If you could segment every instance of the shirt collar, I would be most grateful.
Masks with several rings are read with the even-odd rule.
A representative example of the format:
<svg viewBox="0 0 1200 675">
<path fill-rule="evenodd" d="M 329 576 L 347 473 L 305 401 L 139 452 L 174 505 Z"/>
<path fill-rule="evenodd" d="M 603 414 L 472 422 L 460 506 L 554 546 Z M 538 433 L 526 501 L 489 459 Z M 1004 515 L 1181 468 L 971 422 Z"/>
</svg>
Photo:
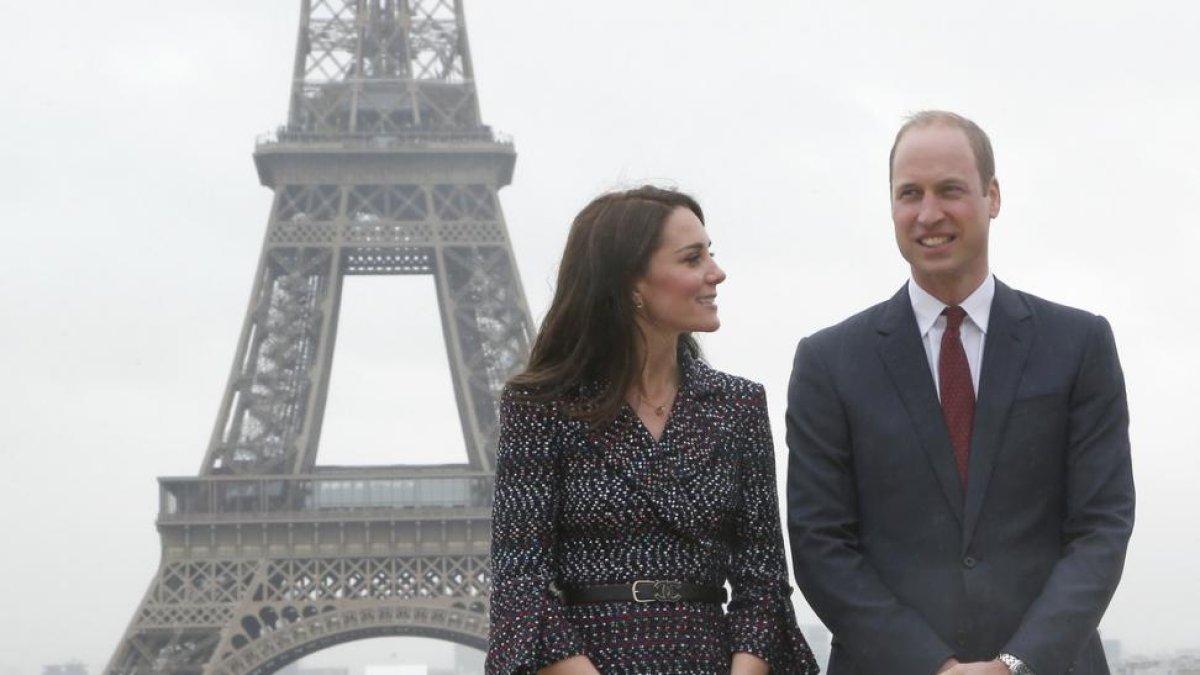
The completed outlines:
<svg viewBox="0 0 1200 675">
<path fill-rule="evenodd" d="M 909 296 L 921 336 L 927 335 L 947 305 L 930 294 L 918 285 L 914 279 L 910 279 L 908 285 Z M 992 303 L 995 293 L 995 279 L 993 274 L 989 273 L 983 282 L 960 304 L 972 322 L 986 335 Z"/>
</svg>

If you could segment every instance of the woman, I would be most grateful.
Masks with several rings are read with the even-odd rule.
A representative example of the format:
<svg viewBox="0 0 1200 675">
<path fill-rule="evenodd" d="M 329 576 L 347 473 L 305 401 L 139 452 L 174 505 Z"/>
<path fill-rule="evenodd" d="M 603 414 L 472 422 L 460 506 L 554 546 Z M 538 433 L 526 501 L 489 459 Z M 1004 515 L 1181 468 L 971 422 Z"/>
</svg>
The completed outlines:
<svg viewBox="0 0 1200 675">
<path fill-rule="evenodd" d="M 529 368 L 512 380 L 502 396 L 492 547 L 491 637 L 486 669 L 487 674 L 698 674 L 817 673 L 816 665 L 794 619 L 779 523 L 773 452 L 763 387 L 713 370 L 703 363 L 692 332 L 718 329 L 716 289 L 726 276 L 712 258 L 699 204 L 683 193 L 648 186 L 598 197 L 576 217 L 568 237 L 554 299 L 531 352 Z M 733 592 L 726 611 L 722 610 L 727 580 Z"/>
</svg>

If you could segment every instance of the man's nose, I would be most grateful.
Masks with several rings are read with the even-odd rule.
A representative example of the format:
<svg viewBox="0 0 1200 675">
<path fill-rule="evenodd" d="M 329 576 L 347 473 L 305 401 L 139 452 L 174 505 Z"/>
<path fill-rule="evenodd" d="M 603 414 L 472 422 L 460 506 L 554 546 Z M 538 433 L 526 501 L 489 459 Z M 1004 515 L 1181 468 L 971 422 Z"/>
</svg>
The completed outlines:
<svg viewBox="0 0 1200 675">
<path fill-rule="evenodd" d="M 923 224 L 932 224 L 940 221 L 944 213 L 939 200 L 936 195 L 930 194 L 926 194 L 922 199 L 918 216 L 918 220 Z"/>
</svg>

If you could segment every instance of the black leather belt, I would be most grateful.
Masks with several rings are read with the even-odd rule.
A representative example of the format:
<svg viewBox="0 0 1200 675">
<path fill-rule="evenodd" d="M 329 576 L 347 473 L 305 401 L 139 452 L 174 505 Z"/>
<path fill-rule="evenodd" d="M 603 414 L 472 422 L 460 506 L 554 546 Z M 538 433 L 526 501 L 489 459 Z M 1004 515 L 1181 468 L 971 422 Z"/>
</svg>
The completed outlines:
<svg viewBox="0 0 1200 675">
<path fill-rule="evenodd" d="M 630 584 L 600 585 L 564 588 L 562 592 L 563 601 L 567 604 L 574 604 L 608 602 L 635 602 L 639 603 L 692 601 L 722 603 L 726 601 L 726 592 L 723 587 L 702 585 L 686 582 L 659 580 L 639 580 Z"/>
</svg>

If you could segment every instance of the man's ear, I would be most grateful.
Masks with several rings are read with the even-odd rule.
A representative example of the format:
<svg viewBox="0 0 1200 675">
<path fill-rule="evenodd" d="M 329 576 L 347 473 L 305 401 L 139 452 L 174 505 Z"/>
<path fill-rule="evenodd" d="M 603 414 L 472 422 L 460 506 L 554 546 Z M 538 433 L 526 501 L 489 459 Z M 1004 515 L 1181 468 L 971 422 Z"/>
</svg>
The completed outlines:
<svg viewBox="0 0 1200 675">
<path fill-rule="evenodd" d="M 991 218 L 996 218 L 1000 212 L 1001 202 L 1000 186 L 997 178 L 993 176 L 989 183 L 987 193 L 987 197 L 989 204 L 989 214 Z"/>
</svg>

